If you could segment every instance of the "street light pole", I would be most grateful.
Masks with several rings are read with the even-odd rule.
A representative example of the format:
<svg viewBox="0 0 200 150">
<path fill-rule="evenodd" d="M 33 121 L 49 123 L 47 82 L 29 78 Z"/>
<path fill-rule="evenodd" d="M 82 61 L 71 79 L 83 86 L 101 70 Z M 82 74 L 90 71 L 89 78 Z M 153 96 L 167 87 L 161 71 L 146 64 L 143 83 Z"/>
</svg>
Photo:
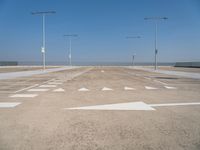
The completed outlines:
<svg viewBox="0 0 200 150">
<path fill-rule="evenodd" d="M 157 70 L 157 56 L 158 52 L 157 45 L 157 32 L 158 20 L 166 20 L 169 18 L 165 17 L 147 17 L 143 19 L 148 20 L 155 20 L 155 58 L 154 69 Z"/>
<path fill-rule="evenodd" d="M 43 16 L 43 44 L 41 52 L 42 52 L 43 58 L 43 70 L 45 70 L 46 66 L 45 52 L 46 47 L 45 46 L 45 34 L 46 36 L 45 31 L 45 14 L 41 15 Z"/>
<path fill-rule="evenodd" d="M 153 69 L 157 70 L 157 52 L 158 54 L 157 45 L 157 22 L 156 20 L 155 27 L 155 67 L 154 65 L 155 68 Z"/>
<path fill-rule="evenodd" d="M 35 15 L 42 15 L 42 25 L 43 23 L 42 28 L 42 44 L 41 51 L 43 59 L 43 70 L 45 70 L 46 66 L 46 59 L 45 55 L 46 49 L 46 41 L 45 43 L 46 39 L 45 24 L 45 18 L 47 14 L 53 14 L 57 12 L 54 11 L 47 11 L 43 12 L 33 12 L 30 14 Z"/>
<path fill-rule="evenodd" d="M 64 35 L 64 37 L 69 37 L 69 64 L 71 67 L 72 63 L 72 37 L 76 37 L 79 35 L 75 34 L 66 34 L 68 35 Z"/>
<path fill-rule="evenodd" d="M 132 66 L 134 66 L 134 63 L 135 53 L 132 57 Z"/>
<path fill-rule="evenodd" d="M 126 39 L 129 39 L 138 38 L 138 39 L 142 37 L 140 36 L 127 36 Z M 134 64 L 135 54 L 133 54 L 132 59 L 132 66 L 134 66 L 135 62 Z"/>
</svg>

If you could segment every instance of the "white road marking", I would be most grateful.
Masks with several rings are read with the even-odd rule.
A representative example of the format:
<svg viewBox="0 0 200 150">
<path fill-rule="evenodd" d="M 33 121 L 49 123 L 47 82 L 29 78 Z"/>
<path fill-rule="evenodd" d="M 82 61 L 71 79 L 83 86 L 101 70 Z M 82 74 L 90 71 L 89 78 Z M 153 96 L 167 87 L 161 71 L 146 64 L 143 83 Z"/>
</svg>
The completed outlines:
<svg viewBox="0 0 200 150">
<path fill-rule="evenodd" d="M 30 89 L 34 87 L 39 86 L 39 84 L 35 84 L 35 85 L 30 86 L 19 90 L 14 92 L 14 93 L 18 93 L 23 91 L 26 90 Z M 43 82 L 41 85 L 54 80 L 56 79 L 50 79 L 50 80 Z"/>
<path fill-rule="evenodd" d="M 44 92 L 50 90 L 48 89 L 29 89 L 28 92 Z"/>
<path fill-rule="evenodd" d="M 13 98 L 17 97 L 24 98 L 29 98 L 27 97 L 32 98 L 38 96 L 38 94 L 17 94 L 9 96 Z"/>
<path fill-rule="evenodd" d="M 152 79 L 148 77 L 144 77 L 145 79 L 150 80 Z"/>
<path fill-rule="evenodd" d="M 113 89 L 105 87 L 101 89 L 103 90 L 101 91 L 113 91 Z"/>
<path fill-rule="evenodd" d="M 58 82 L 50 82 L 47 84 L 59 85 L 63 84 L 64 83 Z"/>
<path fill-rule="evenodd" d="M 102 70 L 100 71 L 103 73 L 106 71 Z"/>
<path fill-rule="evenodd" d="M 40 85 L 42 86 L 38 86 L 41 87 L 45 88 L 50 87 L 56 87 L 56 85 Z"/>
<path fill-rule="evenodd" d="M 164 86 L 165 88 L 170 89 L 178 89 L 176 87 Z"/>
<path fill-rule="evenodd" d="M 154 107 L 160 107 L 173 106 L 183 106 L 196 105 L 200 105 L 200 102 L 194 102 L 190 103 L 172 103 L 158 104 L 149 104 L 149 106 Z"/>
<path fill-rule="evenodd" d="M 52 91 L 56 92 L 62 92 L 66 91 L 62 88 L 59 88 Z"/>
<path fill-rule="evenodd" d="M 156 110 L 143 102 L 132 102 L 130 103 L 122 103 L 116 104 L 100 105 L 90 106 L 82 107 L 66 108 L 64 109 L 77 110 Z"/>
<path fill-rule="evenodd" d="M 138 102 L 121 103 L 114 104 L 98 105 L 91 106 L 79 107 L 65 108 L 63 109 L 72 110 L 146 110 L 144 111 L 149 110 L 156 110 L 156 109 L 152 107 L 159 107 L 176 106 L 185 106 L 196 105 L 200 105 L 200 102 L 186 103 L 174 103 L 158 104 L 147 104 L 141 101 Z"/>
<path fill-rule="evenodd" d="M 124 90 L 136 90 L 134 88 L 130 87 L 124 87 Z"/>
<path fill-rule="evenodd" d="M 89 89 L 85 88 L 81 88 L 77 90 L 83 92 L 89 91 Z"/>
<path fill-rule="evenodd" d="M 0 108 L 11 108 L 15 107 L 20 104 L 22 103 L 19 102 L 0 102 Z"/>
<path fill-rule="evenodd" d="M 40 84 L 36 84 L 31 86 L 30 86 L 19 90 L 14 92 L 15 93 L 21 92 L 22 91 L 27 90 L 34 87 L 38 86 Z"/>
<path fill-rule="evenodd" d="M 169 85 L 167 83 L 156 80 L 153 81 L 156 82 L 160 83 L 164 85 Z"/>
<path fill-rule="evenodd" d="M 53 79 L 51 79 L 42 83 L 43 84 L 56 80 L 55 79 L 54 77 Z"/>
<path fill-rule="evenodd" d="M 154 90 L 158 88 L 147 86 L 145 86 L 145 89 L 150 90 Z"/>
</svg>

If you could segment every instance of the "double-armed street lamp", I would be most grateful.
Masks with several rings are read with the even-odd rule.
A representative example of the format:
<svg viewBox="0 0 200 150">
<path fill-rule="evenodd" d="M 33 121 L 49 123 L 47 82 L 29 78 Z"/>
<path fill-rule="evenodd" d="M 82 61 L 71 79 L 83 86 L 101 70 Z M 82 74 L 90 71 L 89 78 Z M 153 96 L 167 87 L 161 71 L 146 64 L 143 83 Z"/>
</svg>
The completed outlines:
<svg viewBox="0 0 200 150">
<path fill-rule="evenodd" d="M 143 19 L 146 20 L 154 20 L 155 22 L 155 62 L 154 67 L 156 71 L 157 69 L 157 56 L 158 52 L 157 45 L 157 31 L 158 21 L 161 20 L 166 20 L 169 18 L 165 17 L 147 17 Z"/>
<path fill-rule="evenodd" d="M 67 34 L 63 36 L 65 37 L 69 37 L 69 57 L 68 55 L 69 59 L 69 64 L 71 67 L 72 63 L 72 42 L 71 42 L 73 37 L 78 37 L 78 35 L 76 34 Z"/>
<path fill-rule="evenodd" d="M 42 40 L 43 41 L 42 44 L 41 50 L 43 57 L 43 70 L 45 70 L 46 66 L 46 60 L 45 56 L 46 48 L 45 50 L 46 46 L 45 41 L 46 40 L 45 31 L 45 19 L 46 15 L 53 14 L 57 13 L 54 11 L 43 11 L 41 12 L 33 12 L 30 14 L 35 15 L 42 15 L 42 25 L 43 23 L 42 28 L 43 29 L 42 32 L 43 37 Z"/>
<path fill-rule="evenodd" d="M 141 36 L 127 36 L 126 39 L 137 39 L 141 38 Z M 133 54 L 132 57 L 132 66 L 136 65 L 135 64 L 134 62 L 136 54 Z"/>
</svg>

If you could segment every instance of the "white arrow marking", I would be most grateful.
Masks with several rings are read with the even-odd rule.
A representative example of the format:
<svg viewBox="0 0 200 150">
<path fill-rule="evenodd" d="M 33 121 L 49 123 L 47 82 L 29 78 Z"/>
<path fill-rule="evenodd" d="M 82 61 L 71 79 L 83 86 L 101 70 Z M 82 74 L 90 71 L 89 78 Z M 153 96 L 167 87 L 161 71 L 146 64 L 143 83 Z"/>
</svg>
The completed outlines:
<svg viewBox="0 0 200 150">
<path fill-rule="evenodd" d="M 80 88 L 78 91 L 85 92 L 90 90 L 86 88 Z"/>
<path fill-rule="evenodd" d="M 28 97 L 32 98 L 38 96 L 37 94 L 16 94 L 9 97 L 15 98 L 14 97 L 26 98 Z"/>
<path fill-rule="evenodd" d="M 50 90 L 48 89 L 30 89 L 27 91 L 32 92 L 44 92 Z"/>
<path fill-rule="evenodd" d="M 150 90 L 154 90 L 158 88 L 147 86 L 145 86 L 145 89 Z"/>
<path fill-rule="evenodd" d="M 38 87 L 44 87 L 42 88 L 46 87 L 44 88 L 51 87 L 56 87 L 56 85 L 42 85 Z"/>
<path fill-rule="evenodd" d="M 200 105 L 200 102 L 194 102 L 190 103 L 173 103 L 159 104 L 149 104 L 149 106 L 156 107 L 160 107 L 173 106 L 182 106 L 195 105 Z"/>
<path fill-rule="evenodd" d="M 158 104 L 147 104 L 143 102 L 131 102 L 129 103 L 120 103 L 116 104 L 100 105 L 90 106 L 82 107 L 66 108 L 64 109 L 73 110 L 146 110 L 144 111 L 149 110 L 156 110 L 152 107 L 158 107 L 175 106 L 183 106 L 196 105 L 200 105 L 200 102 L 186 103 L 174 103 Z"/>
<path fill-rule="evenodd" d="M 86 110 L 156 110 L 143 102 L 133 102 L 131 103 L 123 103 L 115 104 L 101 105 L 91 106 L 83 107 L 67 108 L 65 109 L 77 110 L 75 109 Z"/>
<path fill-rule="evenodd" d="M 170 89 L 178 89 L 176 87 L 164 86 L 165 88 Z"/>
<path fill-rule="evenodd" d="M 11 108 L 15 107 L 20 104 L 22 103 L 19 102 L 0 102 L 0 108 Z"/>
<path fill-rule="evenodd" d="M 62 88 L 57 88 L 59 89 L 55 89 L 54 92 L 62 92 L 66 91 Z"/>
<path fill-rule="evenodd" d="M 134 88 L 130 87 L 124 87 L 124 90 L 136 90 Z"/>
<path fill-rule="evenodd" d="M 105 87 L 101 89 L 103 90 L 101 91 L 112 91 L 113 89 Z"/>
</svg>

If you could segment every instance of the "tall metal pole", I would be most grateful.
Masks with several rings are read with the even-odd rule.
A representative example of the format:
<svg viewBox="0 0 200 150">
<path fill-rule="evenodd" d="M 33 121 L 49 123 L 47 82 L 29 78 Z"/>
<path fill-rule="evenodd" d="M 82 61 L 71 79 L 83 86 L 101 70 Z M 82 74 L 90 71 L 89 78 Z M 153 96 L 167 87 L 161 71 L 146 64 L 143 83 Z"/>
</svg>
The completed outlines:
<svg viewBox="0 0 200 150">
<path fill-rule="evenodd" d="M 72 57 L 71 50 L 71 37 L 69 37 L 69 55 L 70 67 L 72 62 L 71 61 Z"/>
<path fill-rule="evenodd" d="M 161 20 L 166 20 L 169 18 L 165 17 L 147 17 L 143 19 L 148 20 L 155 20 L 155 58 L 154 69 L 157 70 L 157 56 L 158 52 L 157 45 L 157 28 L 158 24 L 157 26 L 158 22 L 156 21 Z"/>
<path fill-rule="evenodd" d="M 42 48 L 43 60 L 43 70 L 45 70 L 46 66 L 46 62 L 45 58 L 46 60 L 45 55 L 45 14 L 43 14 L 43 44 Z"/>
<path fill-rule="evenodd" d="M 133 55 L 132 58 L 132 66 L 134 66 L 134 61 L 135 55 Z"/>
<path fill-rule="evenodd" d="M 41 49 L 43 62 L 43 70 L 47 69 L 46 68 L 46 55 L 45 57 L 46 49 L 46 44 L 45 39 L 46 41 L 46 37 L 45 33 L 46 35 L 45 30 L 45 18 L 47 14 L 53 14 L 57 12 L 54 11 L 46 11 L 42 12 L 33 12 L 30 14 L 35 15 L 42 15 L 42 45 Z"/>
<path fill-rule="evenodd" d="M 156 71 L 157 69 L 157 55 L 158 51 L 157 46 L 157 22 L 156 20 L 155 27 L 155 64 L 154 67 Z"/>
<path fill-rule="evenodd" d="M 64 37 L 69 37 L 69 64 L 71 67 L 72 63 L 72 37 L 76 37 L 79 35 L 75 34 L 66 34 L 68 35 L 64 35 Z"/>
<path fill-rule="evenodd" d="M 138 39 L 142 37 L 140 36 L 127 36 L 126 39 L 132 39 L 137 38 Z M 132 57 L 132 66 L 134 66 L 134 63 L 135 53 Z"/>
</svg>

